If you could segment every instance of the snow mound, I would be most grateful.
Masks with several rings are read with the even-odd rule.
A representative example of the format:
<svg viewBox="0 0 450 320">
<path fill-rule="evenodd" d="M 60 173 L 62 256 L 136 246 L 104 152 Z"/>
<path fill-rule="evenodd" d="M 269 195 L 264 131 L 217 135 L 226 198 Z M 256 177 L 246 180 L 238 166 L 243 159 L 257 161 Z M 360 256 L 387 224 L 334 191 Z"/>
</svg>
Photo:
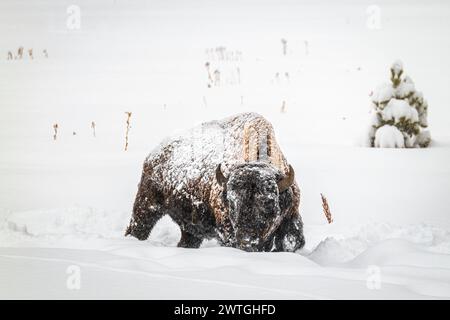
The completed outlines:
<svg viewBox="0 0 450 320">
<path fill-rule="evenodd" d="M 390 240 L 385 240 L 369 248 L 352 260 L 347 263 L 347 265 L 355 267 L 365 267 L 371 265 L 385 266 L 392 265 L 405 265 L 430 268 L 439 265 L 450 265 L 450 255 L 446 254 L 438 254 L 427 251 L 425 247 L 402 239 L 388 239 Z"/>
<path fill-rule="evenodd" d="M 411 94 L 414 94 L 415 90 L 416 92 L 415 86 L 413 81 L 409 76 L 405 76 L 405 79 L 400 83 L 396 89 L 396 96 L 399 97 L 404 98 Z"/>
<path fill-rule="evenodd" d="M 421 145 L 429 145 L 431 142 L 431 136 L 429 131 L 427 130 L 423 130 L 425 131 L 421 131 L 419 135 L 418 135 L 416 140 L 416 144 Z"/>
<path fill-rule="evenodd" d="M 376 88 L 374 92 L 373 93 L 371 98 L 373 102 L 380 102 L 389 101 L 395 94 L 395 89 L 388 83 L 383 83 L 376 87 Z"/>
<path fill-rule="evenodd" d="M 69 208 L 55 209 L 37 210 L 18 212 L 10 214 L 6 219 L 7 229 L 35 237 L 55 235 L 90 235 L 98 237 L 111 238 L 122 236 L 128 218 L 126 214 L 119 212 L 115 212 L 100 210 L 92 208 L 74 207 Z"/>
<path fill-rule="evenodd" d="M 391 66 L 391 69 L 395 72 L 393 73 L 397 74 L 402 71 L 403 71 L 403 65 L 402 61 L 397 59 Z"/>
<path fill-rule="evenodd" d="M 327 237 L 318 244 L 314 250 L 307 255 L 310 259 L 319 264 L 325 266 L 367 266 L 373 264 L 381 265 L 384 261 L 388 262 L 398 256 L 400 252 L 420 251 L 427 255 L 438 254 L 450 254 L 450 232 L 444 229 L 439 228 L 423 224 L 404 226 L 400 226 L 384 223 L 377 223 L 359 227 L 359 228 L 345 235 L 339 234 Z M 383 250 L 375 250 L 374 248 L 388 246 L 398 240 L 398 245 L 392 246 L 392 250 L 385 250 L 385 255 L 378 254 Z M 417 261 L 409 261 L 413 264 L 421 264 Z"/>
<path fill-rule="evenodd" d="M 387 105 L 384 109 L 382 113 L 383 120 L 387 121 L 391 120 L 395 120 L 395 122 L 399 122 L 402 117 L 406 120 L 409 120 L 413 122 L 419 122 L 419 116 L 417 111 L 415 108 L 411 108 L 407 101 L 403 100 L 395 99 L 391 99 Z"/>
<path fill-rule="evenodd" d="M 181 236 L 181 232 L 179 227 L 167 214 L 160 219 L 152 230 L 150 235 L 149 240 L 153 242 L 157 245 L 175 247 L 179 241 Z"/>
<path fill-rule="evenodd" d="M 384 125 L 377 130 L 375 134 L 375 139 L 374 146 L 380 148 L 404 148 L 404 138 L 401 132 L 394 126 L 388 125 Z"/>
<path fill-rule="evenodd" d="M 130 216 L 130 212 L 119 212 L 100 210 L 95 208 L 85 207 L 71 207 L 67 208 L 32 210 L 27 211 L 8 213 L 0 225 L 0 242 L 2 246 L 15 245 L 25 242 L 29 245 L 29 241 L 34 239 L 38 242 L 44 239 L 51 240 L 48 244 L 52 246 L 55 242 L 61 246 L 76 247 L 84 242 L 94 244 L 88 239 L 103 239 L 108 241 L 112 239 L 118 240 L 129 239 L 124 237 L 124 233 L 125 227 L 129 221 Z M 159 246 L 172 247 L 176 246 L 181 236 L 180 229 L 168 215 L 161 218 L 153 229 L 148 240 L 154 246 Z M 214 246 L 213 241 L 204 242 L 203 246 Z M 59 242 L 62 238 L 69 241 Z"/>
</svg>

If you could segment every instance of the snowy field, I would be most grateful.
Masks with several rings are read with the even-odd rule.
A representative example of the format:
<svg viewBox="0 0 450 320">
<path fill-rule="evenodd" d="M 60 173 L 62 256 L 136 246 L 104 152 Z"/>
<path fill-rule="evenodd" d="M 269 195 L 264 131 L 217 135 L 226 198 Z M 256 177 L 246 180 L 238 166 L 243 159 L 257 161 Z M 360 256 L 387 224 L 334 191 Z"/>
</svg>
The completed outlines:
<svg viewBox="0 0 450 320">
<path fill-rule="evenodd" d="M 443 1 L 375 1 L 340 1 L 244 1 L 102 0 L 98 1 L 0 0 L 0 299 L 32 298 L 243 299 L 450 299 L 450 59 L 450 3 Z M 214 241 L 205 242 L 200 249 L 176 248 L 181 231 L 167 216 L 160 221 L 146 242 L 124 237 L 145 156 L 166 136 L 199 123 L 246 111 L 257 111 L 273 123 L 280 146 L 294 168 L 302 191 L 300 211 L 305 225 L 306 248 L 294 253 L 248 253 L 235 249 L 219 247 Z M 380 82 L 389 81 L 389 67 L 395 59 L 402 59 L 406 71 L 429 102 L 429 126 L 433 142 L 429 149 L 373 149 L 359 146 L 368 121 L 370 93 Z M 328 224 L 322 211 L 320 193 L 327 196 L 335 222 Z M 220 80 L 208 89 L 207 61 L 211 71 L 220 70 Z M 15 54 L 19 46 L 25 46 L 24 59 L 7 60 L 8 50 Z M 131 112 L 128 151 L 124 152 L 127 112 Z M 287 40 L 286 55 L 282 55 L 282 38 Z M 59 124 L 56 140 L 52 136 L 54 123 Z M 224 46 L 224 58 L 215 50 Z M 33 47 L 33 60 L 26 51 Z"/>
</svg>

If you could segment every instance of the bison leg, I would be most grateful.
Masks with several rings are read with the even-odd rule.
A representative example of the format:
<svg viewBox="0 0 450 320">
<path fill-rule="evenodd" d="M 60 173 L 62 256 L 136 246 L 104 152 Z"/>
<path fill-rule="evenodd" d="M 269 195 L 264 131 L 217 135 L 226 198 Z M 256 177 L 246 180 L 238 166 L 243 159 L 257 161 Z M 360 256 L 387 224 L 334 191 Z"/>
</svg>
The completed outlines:
<svg viewBox="0 0 450 320">
<path fill-rule="evenodd" d="M 285 220 L 277 231 L 275 235 L 275 246 L 274 251 L 293 252 L 303 247 L 305 242 L 303 234 L 303 225 L 302 221 L 300 217 L 294 218 L 289 218 Z"/>
<path fill-rule="evenodd" d="M 149 236 L 151 231 L 160 218 L 165 214 L 160 208 L 152 206 L 148 208 L 137 210 L 135 205 L 135 209 L 129 225 L 126 231 L 125 236 L 130 235 L 135 237 L 140 240 L 146 240 Z"/>
<path fill-rule="evenodd" d="M 203 240 L 203 239 L 196 236 L 184 230 L 182 230 L 181 233 L 181 238 L 177 246 L 179 247 L 190 248 L 199 248 Z"/>
</svg>

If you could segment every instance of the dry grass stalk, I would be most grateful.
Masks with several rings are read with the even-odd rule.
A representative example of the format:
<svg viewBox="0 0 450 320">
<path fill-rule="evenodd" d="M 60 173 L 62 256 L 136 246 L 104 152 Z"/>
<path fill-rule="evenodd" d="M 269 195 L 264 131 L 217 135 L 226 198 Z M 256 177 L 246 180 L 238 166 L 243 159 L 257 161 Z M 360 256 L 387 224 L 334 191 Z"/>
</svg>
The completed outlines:
<svg viewBox="0 0 450 320">
<path fill-rule="evenodd" d="M 322 205 L 325 217 L 330 225 L 333 221 L 332 214 L 331 214 L 327 200 L 323 194 L 321 192 Z"/>
<path fill-rule="evenodd" d="M 280 112 L 281 110 L 281 113 L 286 113 L 286 101 L 283 100 L 281 108 Z"/>
<path fill-rule="evenodd" d="M 91 127 L 93 131 L 93 136 L 95 139 L 96 135 L 96 130 L 95 132 L 96 125 L 94 121 L 91 122 Z"/>
<path fill-rule="evenodd" d="M 58 125 L 56 122 L 53 126 L 54 132 L 53 138 L 56 142 L 58 130 Z"/>
<path fill-rule="evenodd" d="M 126 125 L 127 125 L 126 129 L 125 146 L 125 151 L 127 151 L 128 147 L 128 141 L 130 125 L 130 120 L 132 113 L 133 112 L 125 112 L 126 115 L 127 113 L 127 118 Z"/>
<path fill-rule="evenodd" d="M 19 47 L 18 50 L 16 58 L 18 59 L 22 59 L 23 57 L 23 53 L 24 49 L 23 47 Z"/>
</svg>

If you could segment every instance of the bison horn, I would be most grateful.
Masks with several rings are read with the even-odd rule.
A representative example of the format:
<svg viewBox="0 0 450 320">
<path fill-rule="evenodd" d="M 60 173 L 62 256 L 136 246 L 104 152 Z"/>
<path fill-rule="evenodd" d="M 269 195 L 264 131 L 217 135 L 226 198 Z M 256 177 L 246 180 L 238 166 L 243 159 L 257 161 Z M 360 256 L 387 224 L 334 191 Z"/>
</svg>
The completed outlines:
<svg viewBox="0 0 450 320">
<path fill-rule="evenodd" d="M 294 170 L 290 164 L 289 167 L 289 171 L 285 177 L 276 184 L 278 184 L 279 192 L 280 193 L 284 192 L 286 190 L 293 184 L 295 175 Z"/>
<path fill-rule="evenodd" d="M 227 183 L 227 179 L 228 180 L 224 175 L 221 168 L 221 164 L 219 164 L 216 169 L 216 179 L 218 182 L 218 183 L 222 185 Z"/>
</svg>

